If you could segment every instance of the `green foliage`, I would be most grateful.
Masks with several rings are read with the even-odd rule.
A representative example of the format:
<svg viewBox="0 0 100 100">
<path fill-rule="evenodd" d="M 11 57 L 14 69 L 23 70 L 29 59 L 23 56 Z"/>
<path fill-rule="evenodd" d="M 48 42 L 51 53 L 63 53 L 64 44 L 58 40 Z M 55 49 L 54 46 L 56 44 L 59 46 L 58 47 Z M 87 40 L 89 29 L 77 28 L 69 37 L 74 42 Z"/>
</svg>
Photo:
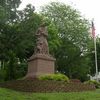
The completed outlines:
<svg viewBox="0 0 100 100">
<path fill-rule="evenodd" d="M 89 27 L 88 25 L 89 25 L 87 20 L 83 18 L 82 17 L 79 12 L 75 9 L 68 5 L 66 5 L 62 3 L 57 2 L 53 2 L 51 3 L 46 6 L 42 8 L 41 14 L 42 14 L 48 18 L 55 24 L 59 31 L 59 35 L 62 39 L 66 39 L 77 45 L 80 47 L 82 46 L 82 47 L 84 46 L 85 47 L 86 46 L 86 42 L 88 39 L 88 33 L 87 35 Z M 82 48 L 84 49 L 86 48 Z"/>
<path fill-rule="evenodd" d="M 98 82 L 95 80 L 87 80 L 89 81 L 85 81 L 84 84 L 94 84 L 96 88 L 100 88 L 100 82 Z"/>
<path fill-rule="evenodd" d="M 69 82 L 69 78 L 63 74 L 50 74 L 46 75 L 43 75 L 39 76 L 39 80 L 50 80 L 61 81 L 65 81 Z"/>
<path fill-rule="evenodd" d="M 31 5 L 27 5 L 27 7 L 22 11 L 14 12 L 19 14 L 17 20 L 15 17 L 8 19 L 6 25 L 5 22 L 1 23 L 0 24 L 0 58 L 1 62 L 4 62 L 4 64 L 2 68 L 6 70 L 7 71 L 6 76 L 6 80 L 10 80 L 22 77 L 25 75 L 27 67 L 26 61 L 28 57 L 30 57 L 33 53 L 34 45 L 35 41 L 34 36 L 35 38 L 34 34 L 39 26 L 41 22 L 41 18 L 38 14 L 34 13 L 34 11 Z M 14 22 L 13 24 L 13 20 L 17 22 L 16 23 Z M 22 64 L 18 65 L 18 63 L 19 62 Z M 16 6 L 17 8 L 17 3 Z M 20 0 L 16 0 L 18 1 Z M 24 65 L 26 66 L 23 66 Z"/>
<path fill-rule="evenodd" d="M 2 69 L 4 70 L 0 69 L 0 82 L 5 81 L 6 74 L 6 70 Z"/>
<path fill-rule="evenodd" d="M 15 70 L 16 74 L 15 72 L 16 78 L 16 79 L 20 79 L 24 77 L 26 75 L 27 71 L 27 65 L 28 67 L 27 62 L 26 60 L 21 62 L 19 63 L 21 64 L 17 64 L 16 71 Z"/>
<path fill-rule="evenodd" d="M 89 60 L 90 60 L 87 55 L 88 47 L 88 43 L 90 39 L 89 38 L 89 31 L 88 33 L 89 27 L 89 23 L 86 19 L 81 16 L 80 12 L 68 5 L 62 4 L 64 3 L 55 2 L 51 2 L 51 3 L 43 7 L 40 13 L 51 21 L 56 27 L 57 32 L 57 37 L 59 41 L 58 44 L 59 44 L 56 49 L 53 49 L 54 55 L 56 59 L 56 62 L 57 70 L 61 72 L 61 73 L 65 73 L 68 77 L 73 78 L 77 78 L 83 81 L 84 80 L 86 80 L 87 76 L 86 76 L 89 71 Z"/>
<path fill-rule="evenodd" d="M 17 8 L 18 8 L 21 2 L 21 0 L 0 0 L 0 23 L 11 23 L 9 24 L 14 23 L 15 23 L 18 16 L 17 12 Z"/>
<path fill-rule="evenodd" d="M 55 51 L 57 51 L 59 46 L 61 45 L 61 40 L 59 38 L 58 34 L 58 30 L 54 23 L 50 22 L 48 26 L 48 41 L 50 54 L 54 55 Z"/>
<path fill-rule="evenodd" d="M 90 64 L 89 62 L 90 68 L 90 73 L 91 75 L 95 75 L 96 70 L 95 65 L 95 52 L 94 45 L 93 41 L 94 43 L 93 38 L 91 38 L 91 44 L 89 45 L 89 49 L 88 56 L 90 59 Z M 97 55 L 97 60 L 98 70 L 100 73 L 100 60 L 99 62 L 100 58 L 100 38 L 98 37 L 96 37 L 96 41 Z"/>
</svg>

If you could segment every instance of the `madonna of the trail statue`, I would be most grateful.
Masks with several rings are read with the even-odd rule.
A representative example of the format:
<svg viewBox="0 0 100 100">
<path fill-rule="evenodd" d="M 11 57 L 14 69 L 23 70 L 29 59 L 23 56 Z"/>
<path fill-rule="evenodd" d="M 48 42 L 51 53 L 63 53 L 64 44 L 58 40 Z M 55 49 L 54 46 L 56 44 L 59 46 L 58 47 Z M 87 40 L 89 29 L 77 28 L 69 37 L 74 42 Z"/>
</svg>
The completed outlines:
<svg viewBox="0 0 100 100">
<path fill-rule="evenodd" d="M 38 29 L 35 35 L 36 35 L 36 41 L 37 39 L 36 44 L 34 51 L 34 53 L 28 60 L 28 70 L 27 74 L 25 78 L 35 78 L 39 76 L 39 75 L 52 74 L 54 73 L 54 64 L 55 60 L 49 53 L 49 49 L 47 39 L 48 34 L 46 26 L 43 24 L 38 28 Z"/>
<path fill-rule="evenodd" d="M 36 35 L 37 39 L 35 51 L 35 54 L 40 53 L 38 54 L 42 54 L 49 55 L 49 51 L 48 47 L 47 38 L 48 35 L 46 27 L 44 25 L 40 25 L 42 26 L 37 30 Z"/>
</svg>

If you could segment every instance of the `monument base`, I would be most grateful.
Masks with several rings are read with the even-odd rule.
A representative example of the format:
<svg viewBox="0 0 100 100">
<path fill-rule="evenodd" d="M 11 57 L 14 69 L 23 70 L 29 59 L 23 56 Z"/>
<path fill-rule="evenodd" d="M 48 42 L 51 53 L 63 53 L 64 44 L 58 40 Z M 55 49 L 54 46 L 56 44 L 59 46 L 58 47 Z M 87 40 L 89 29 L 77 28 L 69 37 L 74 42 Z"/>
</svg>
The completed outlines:
<svg viewBox="0 0 100 100">
<path fill-rule="evenodd" d="M 50 74 L 54 74 L 54 68 L 55 70 L 54 65 L 55 59 L 52 57 L 48 55 L 42 54 L 36 54 L 32 56 L 28 61 L 28 72 L 25 78 L 36 78 L 41 75 Z"/>
</svg>

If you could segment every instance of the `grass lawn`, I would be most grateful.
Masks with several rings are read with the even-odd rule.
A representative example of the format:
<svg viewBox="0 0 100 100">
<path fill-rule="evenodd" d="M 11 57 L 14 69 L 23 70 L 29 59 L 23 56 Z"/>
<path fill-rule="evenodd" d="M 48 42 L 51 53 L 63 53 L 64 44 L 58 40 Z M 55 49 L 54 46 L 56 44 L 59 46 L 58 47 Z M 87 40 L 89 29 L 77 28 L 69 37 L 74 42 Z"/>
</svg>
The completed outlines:
<svg viewBox="0 0 100 100">
<path fill-rule="evenodd" d="M 97 91 L 85 92 L 79 92 L 65 93 L 32 93 L 18 92 L 12 90 L 1 88 L 0 89 L 0 100 L 100 100 L 100 89 L 96 90 Z"/>
</svg>

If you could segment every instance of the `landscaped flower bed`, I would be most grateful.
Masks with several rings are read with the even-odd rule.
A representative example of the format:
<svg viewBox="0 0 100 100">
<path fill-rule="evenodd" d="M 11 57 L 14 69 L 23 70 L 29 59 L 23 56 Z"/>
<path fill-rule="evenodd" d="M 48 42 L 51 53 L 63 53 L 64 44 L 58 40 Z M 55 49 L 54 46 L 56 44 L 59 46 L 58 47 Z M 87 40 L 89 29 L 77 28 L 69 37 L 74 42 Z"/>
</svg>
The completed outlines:
<svg viewBox="0 0 100 100">
<path fill-rule="evenodd" d="M 88 91 L 95 90 L 95 86 L 93 84 L 89 84 L 77 83 L 77 84 L 65 82 L 63 81 L 59 81 L 45 80 L 46 81 L 42 80 L 33 79 L 30 79 L 26 80 L 21 80 L 11 81 L 3 83 L 0 83 L 0 87 L 8 88 L 13 89 L 18 91 L 31 92 L 73 92 L 84 91 Z"/>
</svg>

